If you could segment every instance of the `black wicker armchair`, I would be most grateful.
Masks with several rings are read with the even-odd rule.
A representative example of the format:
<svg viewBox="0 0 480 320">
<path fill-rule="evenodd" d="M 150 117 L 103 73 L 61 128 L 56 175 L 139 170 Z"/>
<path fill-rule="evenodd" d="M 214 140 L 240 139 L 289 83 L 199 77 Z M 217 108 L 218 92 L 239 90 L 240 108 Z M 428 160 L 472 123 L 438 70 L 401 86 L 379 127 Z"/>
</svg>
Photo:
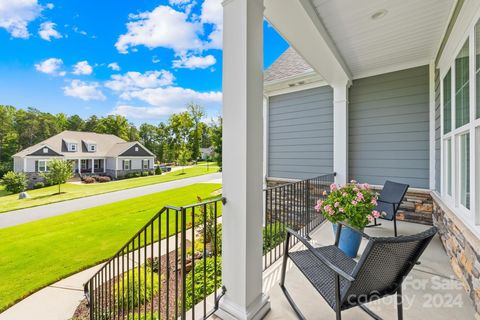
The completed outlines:
<svg viewBox="0 0 480 320">
<path fill-rule="evenodd" d="M 397 294 L 397 303 L 398 319 L 403 319 L 402 296 L 402 283 L 438 230 L 434 227 L 416 235 L 382 238 L 371 237 L 359 231 L 363 237 L 369 240 L 363 254 L 358 262 L 347 256 L 337 247 L 343 224 L 339 224 L 334 245 L 315 248 L 304 238 L 294 231 L 287 228 L 287 234 L 280 285 L 287 299 L 300 319 L 305 319 L 285 287 L 286 264 L 289 257 L 313 286 L 317 290 L 336 313 L 336 319 L 341 320 L 341 311 L 358 306 L 375 319 L 382 319 L 363 304 L 391 295 Z M 291 236 L 297 237 L 307 249 L 289 252 L 289 244 Z"/>
</svg>

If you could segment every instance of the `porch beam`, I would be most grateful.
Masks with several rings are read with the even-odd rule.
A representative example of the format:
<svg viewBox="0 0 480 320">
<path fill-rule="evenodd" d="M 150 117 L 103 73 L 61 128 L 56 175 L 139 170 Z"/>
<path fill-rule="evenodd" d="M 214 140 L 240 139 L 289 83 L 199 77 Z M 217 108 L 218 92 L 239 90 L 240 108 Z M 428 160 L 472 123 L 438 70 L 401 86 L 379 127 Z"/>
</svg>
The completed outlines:
<svg viewBox="0 0 480 320">
<path fill-rule="evenodd" d="M 222 281 L 226 288 L 226 294 L 221 301 L 216 315 L 223 319 L 255 320 L 263 318 L 270 308 L 268 299 L 262 292 L 262 224 L 263 142 L 262 138 L 263 130 L 263 0 L 227 0 L 223 2 L 223 15 L 224 20 L 223 39 L 223 194 L 227 201 L 223 208 L 222 271 Z"/>
<path fill-rule="evenodd" d="M 348 84 L 333 87 L 333 91 L 334 101 L 333 105 L 334 113 L 333 117 L 334 121 L 333 125 L 334 129 L 334 172 L 336 173 L 335 182 L 341 185 L 346 183 L 349 179 L 348 166 L 348 138 L 349 134 L 348 129 Z"/>
<path fill-rule="evenodd" d="M 351 73 L 319 17 L 315 9 L 309 0 L 291 0 L 287 1 L 269 0 L 265 0 L 265 17 L 269 22 L 282 36 L 312 67 L 326 82 L 332 86 L 340 85 L 352 79 Z"/>
</svg>

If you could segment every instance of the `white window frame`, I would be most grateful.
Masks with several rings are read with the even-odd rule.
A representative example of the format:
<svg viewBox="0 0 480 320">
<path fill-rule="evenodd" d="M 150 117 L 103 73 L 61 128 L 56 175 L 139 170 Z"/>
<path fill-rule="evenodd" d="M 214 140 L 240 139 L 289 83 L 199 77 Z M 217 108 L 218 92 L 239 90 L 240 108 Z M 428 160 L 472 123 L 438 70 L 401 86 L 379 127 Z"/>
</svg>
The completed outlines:
<svg viewBox="0 0 480 320">
<path fill-rule="evenodd" d="M 37 168 L 38 172 L 48 172 L 48 160 L 45 160 L 41 159 L 43 160 L 38 160 L 38 163 Z M 40 170 L 40 163 L 43 163 L 44 170 Z"/>
<path fill-rule="evenodd" d="M 457 48 L 446 64 L 440 67 L 440 88 L 441 92 L 440 103 L 441 119 L 440 123 L 441 137 L 441 194 L 444 201 L 465 223 L 471 227 L 476 227 L 473 229 L 480 235 L 480 118 L 476 120 L 476 97 L 478 93 L 476 91 L 476 62 L 475 49 L 476 45 L 475 28 L 476 24 L 480 22 L 480 12 L 478 12 L 475 19 L 470 25 L 466 34 L 460 39 L 459 37 Z M 459 53 L 467 40 L 469 44 L 469 108 L 470 122 L 456 129 L 456 92 L 455 88 L 456 78 L 455 61 Z M 468 132 L 470 136 L 470 169 L 470 209 L 468 209 L 460 203 L 460 187 L 459 183 L 460 169 L 460 136 Z M 450 69 L 451 71 L 451 112 L 451 124 L 452 128 L 450 132 L 446 134 L 444 132 L 444 89 L 445 91 L 443 80 Z M 450 163 L 452 172 L 452 196 L 449 196 L 447 190 L 447 165 L 446 142 L 450 139 L 451 141 L 452 158 Z"/>
<path fill-rule="evenodd" d="M 149 159 L 143 159 L 142 162 L 142 169 L 144 170 L 148 170 L 149 168 Z"/>
<path fill-rule="evenodd" d="M 77 150 L 77 144 L 75 143 L 69 143 L 68 146 L 68 151 L 72 152 L 76 152 Z"/>
<path fill-rule="evenodd" d="M 95 144 L 91 144 L 90 146 L 89 144 L 89 151 L 92 152 L 96 152 L 96 145 Z"/>
<path fill-rule="evenodd" d="M 43 149 L 43 153 L 48 154 L 49 150 L 47 147 L 44 147 Z"/>
<path fill-rule="evenodd" d="M 131 170 L 130 161 L 131 160 L 128 160 L 124 159 L 122 163 L 122 169 L 125 170 Z M 129 165 L 126 165 L 127 164 Z"/>
</svg>

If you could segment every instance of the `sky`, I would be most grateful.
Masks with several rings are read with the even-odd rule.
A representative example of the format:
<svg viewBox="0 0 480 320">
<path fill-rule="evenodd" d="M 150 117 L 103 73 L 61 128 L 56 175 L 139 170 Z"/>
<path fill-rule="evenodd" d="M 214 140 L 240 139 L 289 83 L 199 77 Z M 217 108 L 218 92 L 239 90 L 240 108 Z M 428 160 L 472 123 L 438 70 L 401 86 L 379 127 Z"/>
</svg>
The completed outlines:
<svg viewBox="0 0 480 320">
<path fill-rule="evenodd" d="M 57 113 L 62 112 L 68 115 L 77 114 L 85 118 L 91 115 L 103 116 L 111 114 L 121 114 L 137 125 L 144 122 L 155 124 L 166 120 L 170 114 L 184 111 L 187 103 L 194 102 L 204 107 L 209 118 L 221 114 L 222 44 L 222 11 L 221 0 L 166 0 L 162 1 L 142 0 L 85 0 L 81 1 L 31 0 L 0 0 L 0 104 L 22 108 L 33 107 L 45 112 Z M 264 63 L 267 68 L 289 45 L 264 21 Z"/>
</svg>

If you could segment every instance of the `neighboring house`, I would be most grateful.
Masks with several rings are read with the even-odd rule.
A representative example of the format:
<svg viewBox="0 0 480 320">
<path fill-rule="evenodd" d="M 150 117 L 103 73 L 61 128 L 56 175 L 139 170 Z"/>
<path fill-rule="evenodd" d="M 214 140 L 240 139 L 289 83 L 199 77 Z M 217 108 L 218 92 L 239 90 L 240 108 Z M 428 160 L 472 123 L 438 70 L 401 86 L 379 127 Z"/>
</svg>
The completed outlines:
<svg viewBox="0 0 480 320">
<path fill-rule="evenodd" d="M 32 180 L 39 179 L 40 173 L 48 171 L 48 163 L 53 159 L 62 159 L 72 162 L 74 173 L 85 174 L 89 175 L 94 174 L 103 174 L 111 176 L 113 178 L 119 178 L 130 172 L 139 172 L 153 169 L 154 163 L 154 154 L 138 142 L 128 142 L 114 135 L 85 132 L 65 131 L 35 145 L 21 151 L 13 155 L 14 167 L 14 172 L 25 172 Z"/>
<path fill-rule="evenodd" d="M 202 160 L 206 160 L 212 158 L 212 157 L 214 154 L 213 147 L 209 147 L 207 148 L 200 148 L 200 155 Z"/>
</svg>

